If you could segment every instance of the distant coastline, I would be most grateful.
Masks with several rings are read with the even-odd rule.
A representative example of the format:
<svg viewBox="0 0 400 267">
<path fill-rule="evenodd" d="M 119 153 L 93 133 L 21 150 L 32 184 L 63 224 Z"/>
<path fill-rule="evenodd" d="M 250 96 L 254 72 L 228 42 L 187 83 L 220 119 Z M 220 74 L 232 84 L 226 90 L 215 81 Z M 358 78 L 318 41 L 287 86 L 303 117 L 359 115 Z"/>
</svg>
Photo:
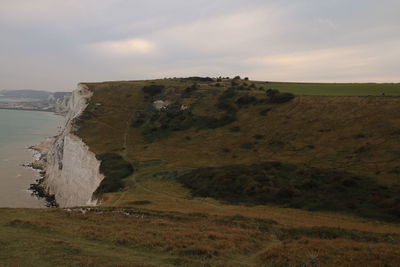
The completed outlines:
<svg viewBox="0 0 400 267">
<path fill-rule="evenodd" d="M 45 110 L 41 109 L 29 108 L 21 108 L 5 107 L 1 107 L 0 105 L 0 109 L 3 110 L 15 110 L 30 111 L 38 111 L 47 112 L 51 112 L 55 113 L 55 111 L 53 110 Z"/>
</svg>

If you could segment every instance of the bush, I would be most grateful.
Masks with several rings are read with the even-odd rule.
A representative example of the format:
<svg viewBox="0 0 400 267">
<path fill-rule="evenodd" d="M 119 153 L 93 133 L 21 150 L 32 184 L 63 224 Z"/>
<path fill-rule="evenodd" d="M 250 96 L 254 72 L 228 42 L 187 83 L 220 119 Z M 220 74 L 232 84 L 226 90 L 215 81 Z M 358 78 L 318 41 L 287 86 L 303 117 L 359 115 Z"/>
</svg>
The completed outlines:
<svg viewBox="0 0 400 267">
<path fill-rule="evenodd" d="M 281 93 L 276 95 L 270 99 L 270 102 L 273 103 L 279 104 L 287 102 L 291 100 L 295 97 L 294 94 L 290 93 Z"/>
<path fill-rule="evenodd" d="M 231 127 L 229 130 L 232 132 L 240 132 L 241 128 L 238 126 L 233 126 L 235 127 Z"/>
<path fill-rule="evenodd" d="M 213 79 L 209 77 L 202 77 L 194 76 L 192 77 L 184 78 L 180 79 L 183 81 L 187 81 L 202 82 L 214 82 L 214 79 Z"/>
<path fill-rule="evenodd" d="M 269 108 L 264 108 L 266 109 L 261 110 L 259 114 L 263 116 L 264 116 L 273 109 Z"/>
<path fill-rule="evenodd" d="M 260 140 L 265 138 L 265 135 L 263 135 L 257 134 L 252 137 L 256 139 L 256 140 Z"/>
<path fill-rule="evenodd" d="M 254 96 L 246 95 L 241 97 L 235 102 L 239 105 L 242 106 L 246 106 L 257 103 L 258 101 L 256 97 Z"/>
<path fill-rule="evenodd" d="M 198 87 L 197 83 L 192 84 L 189 88 L 188 86 L 184 91 L 183 97 L 184 96 L 188 96 L 193 92 L 197 90 L 198 90 Z"/>
<path fill-rule="evenodd" d="M 237 94 L 236 89 L 232 88 L 228 88 L 230 89 L 225 90 L 218 99 L 217 106 L 218 109 L 225 110 L 230 113 L 236 113 L 237 111 L 237 109 L 233 103 L 233 100 L 232 100 Z"/>
<path fill-rule="evenodd" d="M 151 95 L 149 96 L 154 96 L 161 93 L 164 90 L 165 86 L 163 85 L 150 84 L 152 85 L 147 85 L 142 88 L 143 92 L 146 94 Z"/>
<path fill-rule="evenodd" d="M 113 153 L 104 153 L 95 157 L 99 160 L 101 160 L 100 171 L 105 177 L 102 181 L 99 186 L 96 190 L 94 194 L 96 195 L 100 195 L 104 193 L 111 192 L 116 192 L 123 188 L 122 179 L 127 177 L 133 173 L 134 171 L 132 164 L 123 159 L 120 155 Z"/>
<path fill-rule="evenodd" d="M 278 104 L 287 102 L 291 100 L 295 97 L 294 94 L 290 93 L 281 93 L 277 90 L 273 89 L 268 89 L 266 92 L 267 96 L 269 97 L 269 101 L 272 103 L 274 103 Z"/>
<path fill-rule="evenodd" d="M 400 221 L 400 208 L 399 187 L 394 186 L 390 188 L 380 185 L 371 178 L 358 176 L 346 172 L 327 169 L 307 168 L 299 168 L 295 165 L 276 162 L 268 162 L 262 164 L 215 167 L 197 169 L 178 177 L 179 181 L 189 188 L 194 196 L 211 197 L 233 203 L 241 203 L 259 205 L 270 203 L 282 205 L 288 207 L 312 210 L 328 210 L 355 213 L 361 216 L 390 220 Z"/>
<path fill-rule="evenodd" d="M 241 144 L 240 148 L 241 147 L 243 149 L 252 149 L 254 148 L 254 144 L 250 142 L 248 142 Z"/>
</svg>

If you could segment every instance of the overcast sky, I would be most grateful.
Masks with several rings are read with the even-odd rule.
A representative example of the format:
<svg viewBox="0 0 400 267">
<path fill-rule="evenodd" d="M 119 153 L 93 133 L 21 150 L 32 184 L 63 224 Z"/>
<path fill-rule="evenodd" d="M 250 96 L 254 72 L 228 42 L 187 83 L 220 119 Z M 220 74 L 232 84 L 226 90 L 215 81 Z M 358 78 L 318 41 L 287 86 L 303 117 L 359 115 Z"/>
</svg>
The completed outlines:
<svg viewBox="0 0 400 267">
<path fill-rule="evenodd" d="M 189 76 L 230 76 L 239 75 L 261 80 L 335 82 L 400 82 L 400 0 L 210 0 L 0 0 L 0 89 L 41 89 L 55 91 L 74 89 L 79 81 L 126 80 Z"/>
</svg>

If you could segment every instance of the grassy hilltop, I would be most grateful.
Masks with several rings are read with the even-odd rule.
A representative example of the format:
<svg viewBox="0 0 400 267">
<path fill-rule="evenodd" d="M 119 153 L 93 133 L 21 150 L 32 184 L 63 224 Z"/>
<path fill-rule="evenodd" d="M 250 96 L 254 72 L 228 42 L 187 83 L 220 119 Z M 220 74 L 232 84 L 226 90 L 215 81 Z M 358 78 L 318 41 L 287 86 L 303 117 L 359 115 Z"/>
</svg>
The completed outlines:
<svg viewBox="0 0 400 267">
<path fill-rule="evenodd" d="M 27 263 L 27 258 L 36 265 L 51 266 L 55 264 L 127 266 L 385 266 L 396 266 L 400 259 L 400 120 L 397 115 L 400 110 L 400 84 L 317 84 L 262 82 L 244 79 L 217 79 L 193 77 L 144 81 L 85 83 L 94 94 L 82 116 L 75 121 L 75 130 L 102 162 L 100 169 L 107 176 L 95 194 L 104 201 L 97 209 L 45 210 L 2 210 L 0 217 L 0 260 L 11 266 Z"/>
</svg>

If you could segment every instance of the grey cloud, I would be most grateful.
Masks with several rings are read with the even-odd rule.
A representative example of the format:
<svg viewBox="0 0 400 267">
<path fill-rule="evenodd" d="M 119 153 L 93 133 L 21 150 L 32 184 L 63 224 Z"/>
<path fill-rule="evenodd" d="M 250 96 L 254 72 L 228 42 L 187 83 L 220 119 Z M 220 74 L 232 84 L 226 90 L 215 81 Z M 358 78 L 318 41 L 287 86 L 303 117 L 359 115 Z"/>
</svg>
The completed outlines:
<svg viewBox="0 0 400 267">
<path fill-rule="evenodd" d="M 135 0 L 0 0 L 0 89 L 23 89 L 72 90 L 79 81 L 157 78 L 167 76 L 208 75 L 228 75 L 241 74 L 260 79 L 276 80 L 327 81 L 386 81 L 390 82 L 400 80 L 396 74 L 400 71 L 397 66 L 400 56 L 396 48 L 400 41 L 400 24 L 397 13 L 400 7 L 400 1 L 346 0 L 286 0 L 280 1 L 250 0 L 198 0 L 194 1 L 172 0 L 168 1 L 156 0 L 143 1 Z"/>
</svg>

